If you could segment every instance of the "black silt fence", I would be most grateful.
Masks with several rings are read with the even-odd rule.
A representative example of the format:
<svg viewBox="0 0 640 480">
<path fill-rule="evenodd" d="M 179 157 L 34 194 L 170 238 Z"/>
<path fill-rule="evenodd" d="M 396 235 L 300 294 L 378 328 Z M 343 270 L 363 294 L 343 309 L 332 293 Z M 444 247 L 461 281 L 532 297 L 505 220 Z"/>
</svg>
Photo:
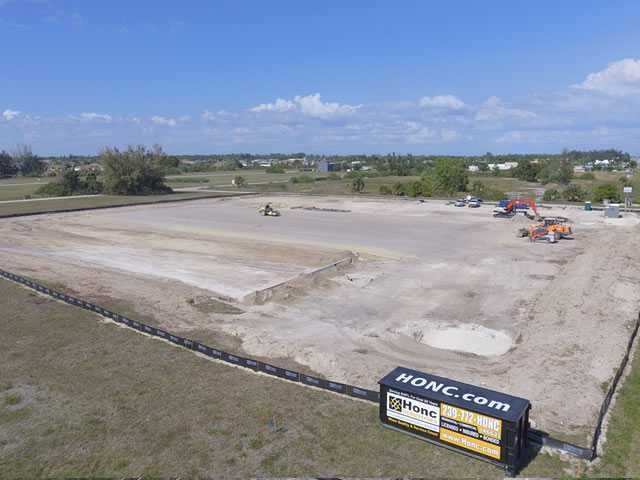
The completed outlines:
<svg viewBox="0 0 640 480">
<path fill-rule="evenodd" d="M 629 360 L 633 344 L 640 328 L 640 312 L 638 318 L 632 331 L 625 354 L 610 386 L 601 407 L 598 417 L 597 425 L 594 434 L 591 446 L 594 459 L 597 454 L 597 446 L 602 430 L 602 424 L 605 416 L 608 410 L 619 381 Z"/>
<path fill-rule="evenodd" d="M 264 362 L 259 362 L 259 371 L 264 373 L 295 382 L 299 382 L 300 378 L 300 374 L 297 372 L 289 370 L 274 366 Z"/>
<path fill-rule="evenodd" d="M 0 270 L 0 276 L 17 282 L 70 304 L 101 315 L 136 330 L 165 339 L 176 345 L 201 353 L 209 357 L 220 360 L 258 372 L 262 372 L 276 377 L 360 399 L 374 403 L 379 403 L 380 397 L 379 392 L 319 378 L 305 374 L 274 366 L 267 363 L 231 354 L 203 344 L 199 342 L 181 337 L 151 326 L 139 322 L 80 299 L 55 291 L 7 271 Z M 627 346 L 626 353 L 603 402 L 600 410 L 591 448 L 583 447 L 555 439 L 545 433 L 529 428 L 528 433 L 528 440 L 539 445 L 544 445 L 587 460 L 593 460 L 596 456 L 596 451 L 604 417 L 607 412 L 621 376 L 628 362 L 633 343 L 640 327 L 640 313 Z"/>
</svg>

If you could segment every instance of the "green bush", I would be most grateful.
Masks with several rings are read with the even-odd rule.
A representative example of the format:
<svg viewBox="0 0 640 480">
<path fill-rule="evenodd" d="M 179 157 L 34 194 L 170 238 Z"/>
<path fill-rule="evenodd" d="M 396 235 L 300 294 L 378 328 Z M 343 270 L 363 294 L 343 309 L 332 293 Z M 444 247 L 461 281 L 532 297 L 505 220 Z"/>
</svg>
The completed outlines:
<svg viewBox="0 0 640 480">
<path fill-rule="evenodd" d="M 620 202 L 621 195 L 620 194 L 620 188 L 616 185 L 612 183 L 605 183 L 597 186 L 593 193 L 593 201 L 600 203 L 605 199 L 609 199 L 613 202 Z"/>
<path fill-rule="evenodd" d="M 74 195 L 97 194 L 103 191 L 103 184 L 97 180 L 96 174 L 93 172 L 86 173 L 86 178 L 80 178 L 79 172 L 72 170 L 67 170 L 59 177 L 54 181 L 42 186 L 37 189 L 34 193 L 38 195 L 56 196 L 69 196 Z"/>
<path fill-rule="evenodd" d="M 406 195 L 412 198 L 419 197 L 422 193 L 422 183 L 417 180 L 411 180 L 403 184 L 403 190 Z"/>
<path fill-rule="evenodd" d="M 583 201 L 587 194 L 585 190 L 581 187 L 577 185 L 573 184 L 569 184 L 562 192 L 562 197 L 570 202 L 578 202 Z"/>
<path fill-rule="evenodd" d="M 332 172 L 328 174 L 328 180 L 333 181 L 339 180 L 342 178 L 337 173 L 333 172 Z"/>
<path fill-rule="evenodd" d="M 298 177 L 294 176 L 289 179 L 289 182 L 295 184 L 299 183 L 299 181 Z"/>
<path fill-rule="evenodd" d="M 392 193 L 393 193 L 389 187 L 385 185 L 381 185 L 378 190 L 380 195 L 392 195 Z"/>
<path fill-rule="evenodd" d="M 316 180 L 312 177 L 308 175 L 300 175 L 302 176 L 298 177 L 298 181 L 301 183 L 314 183 L 315 181 Z"/>
<path fill-rule="evenodd" d="M 484 199 L 492 201 L 507 200 L 508 198 L 507 194 L 505 192 L 493 187 L 485 189 Z"/>
<path fill-rule="evenodd" d="M 476 197 L 484 197 L 485 195 L 485 185 L 482 181 L 478 180 L 474 180 L 472 184 L 471 190 L 471 194 Z"/>
<path fill-rule="evenodd" d="M 358 176 L 353 178 L 352 183 L 352 189 L 354 192 L 361 193 L 365 186 L 365 184 L 364 180 L 362 176 Z"/>
<path fill-rule="evenodd" d="M 234 182 L 237 188 L 241 188 L 247 185 L 246 179 L 244 177 L 240 176 L 236 176 L 234 179 Z"/>
<path fill-rule="evenodd" d="M 561 192 L 558 190 L 554 188 L 550 188 L 545 190 L 543 197 L 544 202 L 545 201 L 551 201 L 559 199 L 561 196 Z"/>
<path fill-rule="evenodd" d="M 578 177 L 578 178 L 582 180 L 595 180 L 595 175 L 591 172 L 586 172 L 582 174 Z"/>
<path fill-rule="evenodd" d="M 65 196 L 65 188 L 63 184 L 56 182 L 51 182 L 41 186 L 34 191 L 34 194 L 54 197 L 58 197 Z"/>
</svg>

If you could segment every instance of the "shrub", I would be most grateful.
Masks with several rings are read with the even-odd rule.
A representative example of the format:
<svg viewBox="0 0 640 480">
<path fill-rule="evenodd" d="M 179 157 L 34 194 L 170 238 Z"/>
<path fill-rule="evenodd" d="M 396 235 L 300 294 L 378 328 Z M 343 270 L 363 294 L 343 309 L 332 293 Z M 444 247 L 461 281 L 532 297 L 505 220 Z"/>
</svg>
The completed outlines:
<svg viewBox="0 0 640 480">
<path fill-rule="evenodd" d="M 103 184 L 97 180 L 96 174 L 93 172 L 86 173 L 86 179 L 80 178 L 79 172 L 72 170 L 67 170 L 53 182 L 51 182 L 38 188 L 34 193 L 39 195 L 56 196 L 65 196 L 89 194 L 97 194 L 103 191 Z"/>
<path fill-rule="evenodd" d="M 328 180 L 333 181 L 340 180 L 340 176 L 336 173 L 334 172 L 332 172 L 328 174 Z"/>
<path fill-rule="evenodd" d="M 582 180 L 595 180 L 595 175 L 591 172 L 586 172 L 581 175 L 578 178 Z"/>
<path fill-rule="evenodd" d="M 422 185 L 420 181 L 416 180 L 411 180 L 403 184 L 403 190 L 406 195 L 412 198 L 419 197 L 422 193 Z"/>
<path fill-rule="evenodd" d="M 289 182 L 295 184 L 299 183 L 299 181 L 298 177 L 294 176 L 290 178 Z"/>
<path fill-rule="evenodd" d="M 301 183 L 314 183 L 315 181 L 316 180 L 312 177 L 308 175 L 303 175 L 299 177 L 298 180 Z"/>
<path fill-rule="evenodd" d="M 60 183 L 54 182 L 49 183 L 41 186 L 33 192 L 37 195 L 42 195 L 54 197 L 58 197 L 65 196 L 65 190 L 64 186 Z"/>
<path fill-rule="evenodd" d="M 504 200 L 508 200 L 508 196 L 505 192 L 498 189 L 494 187 L 490 188 L 485 189 L 484 199 L 492 201 Z"/>
<path fill-rule="evenodd" d="M 234 182 L 237 187 L 237 188 L 241 188 L 246 185 L 246 180 L 241 176 L 237 176 L 234 178 Z"/>
<path fill-rule="evenodd" d="M 352 179 L 352 189 L 354 192 L 361 193 L 365 186 L 365 184 L 364 180 L 362 176 L 358 176 Z"/>
<path fill-rule="evenodd" d="M 584 200 L 586 193 L 583 188 L 577 185 L 573 184 L 569 184 L 562 192 L 562 197 L 570 202 L 578 202 Z"/>
<path fill-rule="evenodd" d="M 391 195 L 392 193 L 391 189 L 387 186 L 385 185 L 381 185 L 379 188 L 379 194 L 382 195 Z"/>
<path fill-rule="evenodd" d="M 432 178 L 425 175 L 423 175 L 421 179 L 421 195 L 424 197 L 431 197 L 433 194 L 433 180 Z"/>
<path fill-rule="evenodd" d="M 598 185 L 595 189 L 593 193 L 593 200 L 596 202 L 601 202 L 605 199 L 609 199 L 613 202 L 620 202 L 620 190 L 617 185 L 612 183 Z"/>
<path fill-rule="evenodd" d="M 543 200 L 546 201 L 552 201 L 560 198 L 562 193 L 558 190 L 554 188 L 549 188 L 551 189 L 546 189 L 543 196 Z"/>
<path fill-rule="evenodd" d="M 481 197 L 485 196 L 485 185 L 482 181 L 478 180 L 475 180 L 472 185 L 471 190 L 471 194 L 476 197 Z"/>
</svg>

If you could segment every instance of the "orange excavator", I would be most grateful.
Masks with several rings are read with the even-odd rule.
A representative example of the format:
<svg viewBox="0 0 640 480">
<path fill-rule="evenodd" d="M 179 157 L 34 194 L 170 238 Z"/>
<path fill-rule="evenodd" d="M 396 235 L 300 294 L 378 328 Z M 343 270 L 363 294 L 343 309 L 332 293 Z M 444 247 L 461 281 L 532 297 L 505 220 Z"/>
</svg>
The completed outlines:
<svg viewBox="0 0 640 480">
<path fill-rule="evenodd" d="M 529 218 L 535 219 L 540 218 L 537 211 L 536 207 L 534 203 L 531 199 L 521 199 L 517 200 L 513 200 L 504 206 L 500 205 L 494 207 L 493 212 L 493 217 L 513 217 L 516 213 L 516 208 L 521 205 L 528 207 L 530 206 L 533 211 L 535 215 L 533 216 L 529 215 L 525 212 L 524 214 Z"/>
</svg>

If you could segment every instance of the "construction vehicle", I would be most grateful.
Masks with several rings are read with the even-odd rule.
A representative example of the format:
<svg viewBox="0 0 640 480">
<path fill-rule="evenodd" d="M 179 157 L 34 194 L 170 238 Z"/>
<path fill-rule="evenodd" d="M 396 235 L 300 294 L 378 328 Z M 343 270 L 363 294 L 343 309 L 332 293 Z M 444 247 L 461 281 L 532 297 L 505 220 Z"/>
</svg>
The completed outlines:
<svg viewBox="0 0 640 480">
<path fill-rule="evenodd" d="M 267 204 L 259 207 L 259 212 L 261 216 L 280 216 L 280 212 L 277 210 L 273 209 L 270 205 L 271 204 Z"/>
<path fill-rule="evenodd" d="M 523 228 L 519 229 L 518 236 L 523 237 L 531 237 L 533 233 L 537 228 L 544 227 L 551 231 L 557 232 L 559 239 L 568 237 L 573 234 L 572 228 L 564 223 L 570 220 L 564 218 L 554 217 L 552 218 L 543 218 L 543 224 L 531 225 L 530 228 Z"/>
<path fill-rule="evenodd" d="M 528 209 L 529 205 L 533 211 L 535 215 L 534 216 L 526 214 L 526 210 L 524 213 L 528 218 L 535 219 L 540 218 L 538 214 L 537 209 L 534 203 L 531 199 L 520 199 L 518 200 L 513 200 L 505 206 L 499 206 L 494 207 L 493 212 L 493 217 L 513 217 L 516 213 L 516 208 L 519 206 L 526 206 Z"/>
<path fill-rule="evenodd" d="M 545 241 L 548 243 L 556 243 L 559 238 L 559 234 L 551 229 L 550 231 L 548 227 L 540 226 L 532 230 L 529 238 L 531 242 L 541 241 Z"/>
</svg>

